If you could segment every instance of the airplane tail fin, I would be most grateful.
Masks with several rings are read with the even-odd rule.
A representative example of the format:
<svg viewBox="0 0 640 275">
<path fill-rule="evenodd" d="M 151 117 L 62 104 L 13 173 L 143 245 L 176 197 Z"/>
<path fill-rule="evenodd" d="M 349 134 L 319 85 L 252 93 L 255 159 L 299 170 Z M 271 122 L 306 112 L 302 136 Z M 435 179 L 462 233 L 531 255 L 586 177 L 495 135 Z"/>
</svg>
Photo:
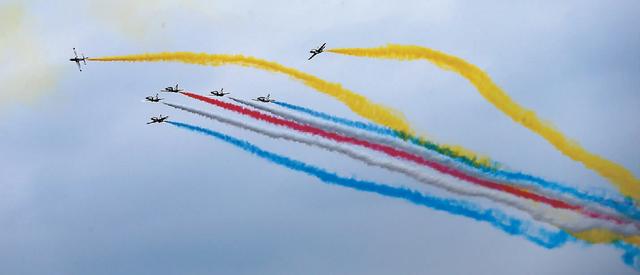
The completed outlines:
<svg viewBox="0 0 640 275">
<path fill-rule="evenodd" d="M 86 56 L 85 58 L 84 54 L 82 54 L 83 60 L 84 65 L 87 65 L 86 60 Z"/>
</svg>

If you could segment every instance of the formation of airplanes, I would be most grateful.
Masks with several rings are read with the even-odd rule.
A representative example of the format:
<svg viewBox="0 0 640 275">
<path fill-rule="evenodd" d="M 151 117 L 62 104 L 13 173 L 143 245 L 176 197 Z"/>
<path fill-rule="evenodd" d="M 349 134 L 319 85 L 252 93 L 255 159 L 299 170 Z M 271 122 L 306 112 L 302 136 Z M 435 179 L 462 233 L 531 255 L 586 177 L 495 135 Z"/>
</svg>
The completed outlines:
<svg viewBox="0 0 640 275">
<path fill-rule="evenodd" d="M 77 64 L 79 70 L 82 71 L 81 61 L 85 66 L 87 58 L 82 53 L 80 58 L 77 53 L 75 48 L 73 47 L 74 57 L 68 60 Z M 327 43 L 323 43 L 320 47 L 309 50 L 312 55 L 307 59 L 310 60 L 317 55 L 323 52 Z M 184 90 L 180 89 L 178 84 L 176 84 L 175 87 L 169 86 L 159 91 L 161 92 L 174 93 L 178 93 Z M 145 124 L 161 123 L 168 119 L 168 116 L 159 115 L 158 117 L 151 117 L 149 122 Z M 262 96 L 252 99 L 252 100 L 261 102 L 266 103 L 270 103 L 276 101 L 270 97 L 270 93 L 266 96 Z M 213 96 L 222 97 L 231 93 L 227 92 L 224 92 L 224 87 L 219 90 L 214 90 L 209 93 L 209 96 Z M 164 99 L 159 97 L 158 93 L 154 96 L 149 96 L 145 97 L 146 101 L 155 103 L 159 102 Z"/>
</svg>

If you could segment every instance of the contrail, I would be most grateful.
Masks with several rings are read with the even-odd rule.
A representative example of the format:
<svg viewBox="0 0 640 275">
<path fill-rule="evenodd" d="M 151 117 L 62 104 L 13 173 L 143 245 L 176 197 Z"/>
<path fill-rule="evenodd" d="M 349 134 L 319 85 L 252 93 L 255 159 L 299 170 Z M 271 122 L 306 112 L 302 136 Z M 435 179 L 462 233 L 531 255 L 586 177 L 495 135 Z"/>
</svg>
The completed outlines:
<svg viewBox="0 0 640 275">
<path fill-rule="evenodd" d="M 617 217 L 606 214 L 595 212 L 580 206 L 570 204 L 566 202 L 536 194 L 523 189 L 471 176 L 436 162 L 428 160 L 420 156 L 403 151 L 383 144 L 373 143 L 360 139 L 326 131 L 321 129 L 291 121 L 268 115 L 233 104 L 224 102 L 211 98 L 187 92 L 181 92 L 182 94 L 219 107 L 249 116 L 253 118 L 295 130 L 301 132 L 319 136 L 339 142 L 347 143 L 363 147 L 383 153 L 389 156 L 409 161 L 433 169 L 437 171 L 474 184 L 488 188 L 497 190 L 534 201 L 547 204 L 553 207 L 558 208 L 577 211 L 589 217 L 611 221 L 620 224 L 627 223 Z"/>
<path fill-rule="evenodd" d="M 305 107 L 281 101 L 274 101 L 273 103 L 287 109 L 302 113 L 327 121 L 376 134 L 391 137 L 402 140 L 449 157 L 458 163 L 464 165 L 465 170 L 471 169 L 471 171 L 517 183 L 523 180 L 526 187 L 533 187 L 551 190 L 558 194 L 566 194 L 579 200 L 591 202 L 614 209 L 620 213 L 636 219 L 640 219 L 640 210 L 634 205 L 633 201 L 626 200 L 613 194 L 606 194 L 606 197 L 594 194 L 535 176 L 520 172 L 510 171 L 498 168 L 490 168 L 476 164 L 465 157 L 451 154 L 451 151 L 434 143 L 421 141 L 419 138 L 413 135 L 407 135 L 395 130 L 375 124 L 352 120 L 345 118 L 322 112 Z M 300 120 L 289 116 L 291 115 L 284 116 L 277 114 L 283 117 L 295 120 Z M 347 134 L 354 136 L 353 132 Z M 316 128 L 321 126 L 315 124 Z"/>
<path fill-rule="evenodd" d="M 314 89 L 337 99 L 346 105 L 357 114 L 377 122 L 384 125 L 394 125 L 398 128 L 408 132 L 414 132 L 404 118 L 396 111 L 384 106 L 372 102 L 365 97 L 349 90 L 343 87 L 338 83 L 329 82 L 307 73 L 273 62 L 254 57 L 241 55 L 196 53 L 185 52 L 164 52 L 160 53 L 154 53 L 107 57 L 87 59 L 93 61 L 126 61 L 130 62 L 145 61 L 150 62 L 170 61 L 209 66 L 237 65 L 247 67 L 263 70 L 271 72 L 284 74 Z"/>
<path fill-rule="evenodd" d="M 425 157 L 432 162 L 441 163 L 446 166 L 457 167 L 467 172 L 470 172 L 482 178 L 484 176 L 481 172 L 479 175 L 463 166 L 453 163 L 448 159 L 437 159 L 430 158 L 430 155 L 425 155 L 423 149 L 425 148 L 416 148 L 406 143 L 377 136 L 371 136 L 370 134 L 362 132 L 354 132 L 347 128 L 332 124 L 321 123 L 311 119 L 268 107 L 264 104 L 259 104 L 244 100 L 231 97 L 231 99 L 237 102 L 259 110 L 264 111 L 283 118 L 291 120 L 314 127 L 337 133 L 354 138 L 368 141 L 373 143 L 389 145 L 414 155 Z M 554 193 L 550 194 L 543 189 L 538 189 L 534 191 L 542 193 L 546 196 L 555 196 L 558 195 Z M 631 214 L 637 214 L 637 210 L 632 206 L 627 208 Z M 520 182 L 511 182 L 515 184 Z M 599 208 L 601 210 L 605 209 Z"/>
<path fill-rule="evenodd" d="M 575 239 L 562 230 L 556 231 L 551 231 L 542 227 L 537 227 L 530 222 L 509 216 L 497 209 L 483 209 L 476 205 L 468 202 L 452 199 L 441 198 L 424 194 L 414 190 L 374 182 L 342 177 L 315 166 L 264 150 L 248 142 L 209 129 L 178 122 L 166 121 L 174 126 L 207 135 L 228 143 L 259 157 L 292 170 L 299 171 L 316 178 L 323 182 L 353 189 L 359 191 L 374 193 L 384 196 L 401 199 L 418 205 L 460 216 L 471 218 L 478 221 L 484 221 L 510 235 L 523 237 L 540 246 L 550 249 L 559 247 Z M 614 245 L 625 252 L 621 257 L 624 263 L 640 271 L 637 263 L 639 251 L 637 247 L 618 241 Z"/>
<path fill-rule="evenodd" d="M 374 122 L 408 133 L 414 133 L 414 131 L 402 113 L 386 106 L 371 101 L 364 96 L 344 88 L 341 84 L 327 81 L 307 73 L 273 62 L 250 56 L 223 54 L 215 54 L 184 52 L 162 52 L 160 53 L 153 53 L 95 58 L 89 58 L 90 61 L 113 61 L 136 62 L 162 62 L 167 61 L 210 66 L 237 65 L 286 75 L 320 92 L 330 96 L 341 102 L 357 114 Z M 460 146 L 445 146 L 461 155 L 466 156 L 480 164 L 490 163 L 488 158 L 477 154 Z"/>
<path fill-rule="evenodd" d="M 410 134 L 372 123 L 361 122 L 339 117 L 304 107 L 277 100 L 272 103 L 286 108 L 292 110 L 303 113 L 328 121 L 369 132 L 391 137 L 405 141 L 408 141 L 415 145 L 434 151 L 474 167 L 483 167 L 490 169 L 498 164 L 490 166 L 484 166 L 464 155 L 459 155 L 454 151 L 448 148 Z"/>
<path fill-rule="evenodd" d="M 426 60 L 445 70 L 453 71 L 471 82 L 483 97 L 513 120 L 541 136 L 561 152 L 572 159 L 581 163 L 586 167 L 596 172 L 611 182 L 619 189 L 621 193 L 640 202 L 640 179 L 636 178 L 630 171 L 621 165 L 588 151 L 577 143 L 568 138 L 559 130 L 550 124 L 542 121 L 535 112 L 522 106 L 516 102 L 491 79 L 489 75 L 476 66 L 460 58 L 437 51 L 426 47 L 406 45 L 389 44 L 385 46 L 372 48 L 349 48 L 331 49 L 326 51 L 341 54 L 377 58 L 404 60 Z"/>
<path fill-rule="evenodd" d="M 576 232 L 588 230 L 597 227 L 602 227 L 617 231 L 631 233 L 638 230 L 632 227 L 628 229 L 621 229 L 616 226 L 601 221 L 583 218 L 576 213 L 566 212 L 569 210 L 559 210 L 548 207 L 542 207 L 512 196 L 507 196 L 491 190 L 477 187 L 456 185 L 447 182 L 443 179 L 427 175 L 422 171 L 401 165 L 396 162 L 392 162 L 379 160 L 369 155 L 361 153 L 347 146 L 295 135 L 270 130 L 254 126 L 238 121 L 188 107 L 176 104 L 168 103 L 164 103 L 165 105 L 185 111 L 227 124 L 258 133 L 273 138 L 287 140 L 321 148 L 333 152 L 337 152 L 370 165 L 380 167 L 395 172 L 401 173 L 423 183 L 436 186 L 461 195 L 485 197 L 514 207 L 530 214 L 534 219 L 551 224 L 555 226 Z"/>
<path fill-rule="evenodd" d="M 623 262 L 637 271 L 640 271 L 640 248 L 631 245 L 623 242 L 615 242 L 614 245 L 615 246 L 623 250 L 625 252 L 622 256 Z"/>
<path fill-rule="evenodd" d="M 450 213 L 455 215 L 468 217 L 480 221 L 484 221 L 511 235 L 521 236 L 543 247 L 551 249 L 564 245 L 568 241 L 576 240 L 563 231 L 551 231 L 542 227 L 534 228 L 532 223 L 509 216 L 497 209 L 483 209 L 476 205 L 468 202 L 452 199 L 441 198 L 421 193 L 415 190 L 351 178 L 346 178 L 312 165 L 264 150 L 248 142 L 208 129 L 179 122 L 166 121 L 170 124 L 185 129 L 216 138 L 273 163 L 310 175 L 328 184 L 332 184 L 357 190 L 405 200 L 414 204 Z"/>
</svg>

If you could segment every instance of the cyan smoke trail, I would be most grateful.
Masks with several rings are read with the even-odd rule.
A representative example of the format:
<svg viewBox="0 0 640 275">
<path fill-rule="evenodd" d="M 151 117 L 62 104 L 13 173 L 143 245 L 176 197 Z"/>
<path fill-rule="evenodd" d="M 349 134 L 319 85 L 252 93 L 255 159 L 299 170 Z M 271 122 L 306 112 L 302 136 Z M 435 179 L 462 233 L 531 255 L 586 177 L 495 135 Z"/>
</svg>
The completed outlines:
<svg viewBox="0 0 640 275">
<path fill-rule="evenodd" d="M 626 243 L 624 242 L 616 242 L 614 245 L 620 249 L 622 249 L 624 252 L 622 256 L 622 259 L 624 263 L 632 267 L 638 271 L 640 271 L 640 248 L 634 246 Z"/>
<path fill-rule="evenodd" d="M 463 157 L 455 157 L 447 156 L 453 160 L 464 165 L 468 168 L 481 173 L 502 179 L 513 181 L 521 181 L 529 183 L 528 186 L 543 188 L 554 191 L 561 194 L 566 194 L 578 199 L 599 204 L 603 206 L 611 208 L 633 219 L 640 220 L 640 210 L 634 204 L 632 199 L 628 198 L 614 198 L 596 195 L 564 185 L 535 176 L 520 172 L 516 172 L 476 165 Z M 357 129 L 366 131 L 380 135 L 408 141 L 415 145 L 423 147 L 433 152 L 440 153 L 436 144 L 426 143 L 413 136 L 408 136 L 389 128 L 370 123 L 356 121 L 336 116 L 304 107 L 281 101 L 272 102 L 282 107 L 328 121 Z"/>
<path fill-rule="evenodd" d="M 484 197 L 513 207 L 527 213 L 536 220 L 550 224 L 563 229 L 578 232 L 595 228 L 607 228 L 616 232 L 624 232 L 630 228 L 622 228 L 617 225 L 602 221 L 588 218 L 572 211 L 551 208 L 536 204 L 520 198 L 492 190 L 468 185 L 453 178 L 442 175 L 436 176 L 416 167 L 401 162 L 379 159 L 348 146 L 342 144 L 284 132 L 275 131 L 267 128 L 259 127 L 211 113 L 176 104 L 164 102 L 168 106 L 202 116 L 206 118 L 254 132 L 273 138 L 287 140 L 321 148 L 333 152 L 337 152 L 364 163 L 391 171 L 401 173 L 423 183 L 435 186 L 460 195 L 475 197 Z M 638 231 L 631 227 L 632 232 Z"/>
<path fill-rule="evenodd" d="M 364 132 L 328 122 L 316 120 L 309 117 L 270 107 L 266 104 L 260 104 L 245 100 L 229 97 L 234 101 L 258 110 L 266 112 L 281 118 L 271 117 L 262 113 L 245 109 L 237 106 L 191 93 L 183 92 L 188 96 L 224 108 L 235 109 L 240 112 L 260 120 L 264 119 L 278 125 L 308 133 L 325 137 L 334 140 L 364 147 L 417 164 L 474 184 L 532 200 L 555 208 L 573 210 L 577 211 L 588 217 L 611 221 L 618 224 L 632 225 L 617 232 L 626 235 L 633 235 L 637 234 L 638 227 L 626 219 L 622 219 L 609 208 L 604 208 L 594 204 L 588 205 L 582 205 L 576 201 L 560 198 L 555 194 L 550 194 L 544 190 L 530 190 L 499 181 L 461 169 L 445 160 L 440 161 L 433 159 L 422 149 L 401 141 Z"/>
<path fill-rule="evenodd" d="M 551 231 L 542 227 L 534 228 L 532 223 L 509 216 L 496 209 L 483 209 L 472 203 L 451 199 L 440 198 L 424 194 L 417 191 L 368 181 L 342 177 L 323 169 L 264 150 L 248 142 L 208 129 L 179 122 L 167 121 L 171 125 L 210 136 L 233 145 L 245 151 L 284 167 L 305 173 L 329 184 L 333 184 L 358 190 L 401 199 L 423 206 L 461 216 L 487 222 L 497 228 L 511 235 L 521 236 L 543 247 L 551 249 L 564 245 L 568 241 L 576 240 L 564 231 Z"/>
</svg>

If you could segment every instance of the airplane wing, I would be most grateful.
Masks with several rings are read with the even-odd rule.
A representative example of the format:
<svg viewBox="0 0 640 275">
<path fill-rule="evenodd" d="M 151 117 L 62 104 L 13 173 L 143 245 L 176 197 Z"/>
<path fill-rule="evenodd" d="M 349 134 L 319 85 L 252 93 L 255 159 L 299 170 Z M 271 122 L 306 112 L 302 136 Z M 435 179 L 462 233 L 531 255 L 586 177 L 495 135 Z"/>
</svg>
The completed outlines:
<svg viewBox="0 0 640 275">
<path fill-rule="evenodd" d="M 74 54 L 76 58 L 78 58 L 77 53 L 75 48 L 73 48 Z"/>
<path fill-rule="evenodd" d="M 319 53 L 313 53 L 312 56 L 311 56 L 307 59 L 310 60 Z"/>
<path fill-rule="evenodd" d="M 147 125 L 150 124 L 154 123 L 154 121 L 150 121 L 152 122 L 148 122 L 146 123 Z"/>
<path fill-rule="evenodd" d="M 78 61 L 76 61 L 76 63 L 80 71 L 82 71 L 80 62 Z"/>
<path fill-rule="evenodd" d="M 322 50 L 325 48 L 326 44 L 327 43 L 323 43 L 323 45 L 319 48 Z"/>
</svg>

